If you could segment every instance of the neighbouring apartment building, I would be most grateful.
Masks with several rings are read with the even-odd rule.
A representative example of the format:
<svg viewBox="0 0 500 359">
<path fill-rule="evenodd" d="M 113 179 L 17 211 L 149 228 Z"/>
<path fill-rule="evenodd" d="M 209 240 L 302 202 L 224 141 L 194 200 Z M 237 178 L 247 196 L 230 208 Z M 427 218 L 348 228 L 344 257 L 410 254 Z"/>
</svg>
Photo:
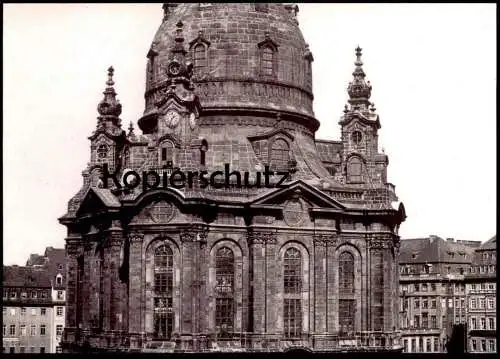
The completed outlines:
<svg viewBox="0 0 500 359">
<path fill-rule="evenodd" d="M 465 276 L 465 283 L 468 307 L 467 334 L 467 351 L 473 353 L 494 353 L 497 351 L 496 330 L 496 242 L 496 236 L 494 236 L 475 251 L 470 269 Z"/>
<path fill-rule="evenodd" d="M 495 289 L 496 277 L 495 267 L 496 261 L 496 237 L 482 245 L 480 241 L 464 241 L 451 238 L 445 239 L 432 235 L 426 238 L 407 239 L 401 241 L 400 256 L 400 323 L 404 352 L 419 353 L 446 352 L 446 344 L 451 337 L 454 325 L 465 324 L 467 329 L 468 352 L 486 352 L 496 350 L 495 334 L 496 336 L 496 313 L 495 309 L 496 297 Z"/>
<path fill-rule="evenodd" d="M 3 340 L 2 351 L 10 353 L 51 353 L 60 352 L 59 342 L 64 329 L 65 319 L 65 250 L 48 247 L 43 255 L 32 254 L 24 267 L 15 265 L 3 267 Z"/>
</svg>

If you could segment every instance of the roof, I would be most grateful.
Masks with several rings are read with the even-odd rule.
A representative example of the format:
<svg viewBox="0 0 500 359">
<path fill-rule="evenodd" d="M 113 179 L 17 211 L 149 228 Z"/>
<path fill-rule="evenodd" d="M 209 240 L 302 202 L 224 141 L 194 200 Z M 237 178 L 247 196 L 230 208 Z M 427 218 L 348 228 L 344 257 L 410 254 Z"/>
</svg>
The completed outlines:
<svg viewBox="0 0 500 359">
<path fill-rule="evenodd" d="M 405 239 L 401 240 L 400 253 L 400 263 L 435 263 L 439 262 L 458 263 L 471 263 L 474 251 L 474 246 L 456 242 L 452 240 L 445 240 L 440 237 L 433 235 L 425 238 Z"/>
<path fill-rule="evenodd" d="M 18 287 L 30 287 L 51 288 L 51 284 L 48 272 L 42 268 L 30 267 L 19 266 L 15 265 L 16 266 L 3 266 L 3 286 Z"/>
<path fill-rule="evenodd" d="M 47 258 L 47 262 L 45 267 L 50 278 L 53 284 L 55 289 L 64 288 L 65 284 L 65 274 L 66 254 L 64 248 L 59 248 L 47 247 L 45 251 L 45 257 Z M 62 280 L 60 285 L 57 285 L 55 278 L 56 278 L 58 274 L 62 274 Z"/>
<path fill-rule="evenodd" d="M 496 235 L 495 235 L 487 241 L 478 248 L 480 250 L 496 250 L 497 247 L 496 242 Z"/>
<path fill-rule="evenodd" d="M 29 258 L 26 263 L 26 266 L 41 266 L 45 265 L 46 259 L 44 256 L 37 254 L 31 254 Z"/>
<path fill-rule="evenodd" d="M 316 140 L 315 140 L 317 151 L 321 161 L 326 162 L 333 162 L 342 149 L 342 142 L 340 141 L 317 140 Z"/>
<path fill-rule="evenodd" d="M 106 206 L 111 207 L 120 207 L 121 205 L 120 201 L 113 195 L 110 189 L 91 187 L 93 191 Z"/>
</svg>

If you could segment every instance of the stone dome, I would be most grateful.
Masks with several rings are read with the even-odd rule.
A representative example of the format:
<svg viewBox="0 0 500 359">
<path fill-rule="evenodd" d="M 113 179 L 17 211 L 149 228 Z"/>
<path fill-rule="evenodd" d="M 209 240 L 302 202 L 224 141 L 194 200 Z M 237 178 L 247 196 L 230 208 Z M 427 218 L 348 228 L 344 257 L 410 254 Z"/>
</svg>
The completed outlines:
<svg viewBox="0 0 500 359">
<path fill-rule="evenodd" d="M 234 111 L 258 111 L 263 117 L 274 116 L 279 113 L 307 127 L 313 132 L 320 126 L 313 113 L 312 74 L 312 55 L 298 26 L 296 15 L 299 8 L 295 5 L 242 3 L 188 3 L 176 4 L 168 3 L 164 5 L 165 15 L 147 55 L 148 59 L 145 96 L 146 104 L 145 114 L 155 109 L 155 100 L 160 94 L 168 78 L 166 68 L 170 51 L 173 47 L 177 23 L 182 22 L 185 49 L 188 51 L 187 56 L 194 66 L 193 81 L 204 112 L 229 110 Z"/>
</svg>

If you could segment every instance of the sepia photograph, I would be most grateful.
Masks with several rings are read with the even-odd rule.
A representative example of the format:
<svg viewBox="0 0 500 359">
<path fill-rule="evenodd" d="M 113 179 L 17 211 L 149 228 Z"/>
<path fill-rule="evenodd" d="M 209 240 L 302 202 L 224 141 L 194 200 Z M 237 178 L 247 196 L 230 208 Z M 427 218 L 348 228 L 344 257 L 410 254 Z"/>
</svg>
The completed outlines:
<svg viewBox="0 0 500 359">
<path fill-rule="evenodd" d="M 320 353 L 497 353 L 496 240 L 497 197 L 496 46 L 496 4 L 323 3 L 3 3 L 3 320 L 2 353 L 286 353 L 296 355 Z"/>
</svg>

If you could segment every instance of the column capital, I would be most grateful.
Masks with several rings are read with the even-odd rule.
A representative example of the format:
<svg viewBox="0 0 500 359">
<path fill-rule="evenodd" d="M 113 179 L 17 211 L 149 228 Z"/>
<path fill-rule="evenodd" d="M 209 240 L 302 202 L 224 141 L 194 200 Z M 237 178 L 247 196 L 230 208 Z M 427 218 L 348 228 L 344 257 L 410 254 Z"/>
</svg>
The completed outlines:
<svg viewBox="0 0 500 359">
<path fill-rule="evenodd" d="M 142 243 L 142 242 L 144 238 L 144 234 L 139 232 L 132 232 L 128 234 L 128 240 L 132 243 Z"/>
<path fill-rule="evenodd" d="M 334 233 L 315 233 L 313 236 L 313 241 L 314 245 L 319 246 L 325 247 L 328 246 L 333 246 L 338 242 Z"/>
<path fill-rule="evenodd" d="M 81 255 L 83 255 L 84 251 L 84 246 L 82 240 L 77 240 L 79 241 L 67 241 L 67 243 L 65 247 L 67 256 L 74 259 Z"/>
<path fill-rule="evenodd" d="M 249 244 L 276 244 L 277 242 L 277 236 L 275 232 L 263 231 L 255 231 L 251 230 L 247 235 L 247 237 Z"/>
</svg>

